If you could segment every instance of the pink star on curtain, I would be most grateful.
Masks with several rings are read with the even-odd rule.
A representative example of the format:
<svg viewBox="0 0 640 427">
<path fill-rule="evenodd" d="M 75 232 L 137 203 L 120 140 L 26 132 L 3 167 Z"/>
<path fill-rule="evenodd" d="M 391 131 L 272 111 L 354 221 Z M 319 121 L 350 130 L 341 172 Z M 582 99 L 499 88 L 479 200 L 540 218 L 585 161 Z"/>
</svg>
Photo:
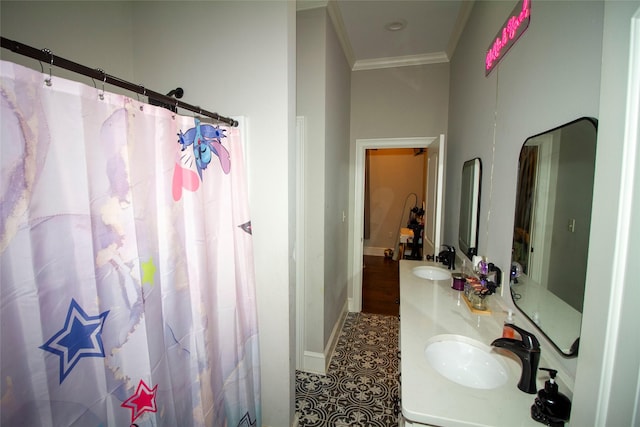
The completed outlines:
<svg viewBox="0 0 640 427">
<path fill-rule="evenodd" d="M 140 380 L 135 394 L 130 397 L 121 404 L 122 407 L 130 408 L 132 410 L 131 419 L 131 424 L 141 415 L 146 412 L 157 412 L 156 401 L 156 396 L 157 384 L 152 390 L 145 384 L 143 380 Z"/>
</svg>

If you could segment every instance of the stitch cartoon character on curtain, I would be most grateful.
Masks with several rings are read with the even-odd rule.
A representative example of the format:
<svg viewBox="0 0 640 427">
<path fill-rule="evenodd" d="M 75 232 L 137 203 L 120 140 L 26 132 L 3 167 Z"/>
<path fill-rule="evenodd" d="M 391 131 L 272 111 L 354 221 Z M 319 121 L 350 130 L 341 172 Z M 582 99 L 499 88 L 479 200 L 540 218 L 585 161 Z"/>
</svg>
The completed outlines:
<svg viewBox="0 0 640 427">
<path fill-rule="evenodd" d="M 261 425 L 258 336 L 251 231 L 240 133 L 238 128 L 211 125 L 110 92 L 99 98 L 96 88 L 55 77 L 50 87 L 44 84 L 44 74 L 0 60 L 1 143 L 0 212 L 0 368 L 0 426 L 213 426 L 248 427 Z"/>
</svg>

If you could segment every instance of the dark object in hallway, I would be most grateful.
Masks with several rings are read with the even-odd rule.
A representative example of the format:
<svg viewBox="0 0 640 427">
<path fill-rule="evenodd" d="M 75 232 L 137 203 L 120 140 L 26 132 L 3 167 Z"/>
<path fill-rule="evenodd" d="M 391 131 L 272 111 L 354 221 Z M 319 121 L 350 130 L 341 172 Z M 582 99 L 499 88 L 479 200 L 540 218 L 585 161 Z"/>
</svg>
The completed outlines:
<svg viewBox="0 0 640 427">
<path fill-rule="evenodd" d="M 363 260 L 364 266 L 363 270 L 362 291 L 362 312 L 368 313 L 398 316 L 399 312 L 399 262 L 388 258 L 376 256 L 370 256 L 364 255 Z"/>
</svg>

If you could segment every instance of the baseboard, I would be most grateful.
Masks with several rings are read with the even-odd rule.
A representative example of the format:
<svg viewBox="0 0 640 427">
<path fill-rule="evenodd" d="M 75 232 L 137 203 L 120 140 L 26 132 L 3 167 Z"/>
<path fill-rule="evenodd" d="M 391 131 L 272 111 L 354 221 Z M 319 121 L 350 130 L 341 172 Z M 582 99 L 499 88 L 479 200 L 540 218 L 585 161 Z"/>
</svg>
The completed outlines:
<svg viewBox="0 0 640 427">
<path fill-rule="evenodd" d="M 326 359 L 325 372 L 328 371 L 329 366 L 331 359 L 339 338 L 339 336 L 345 322 L 347 313 L 347 302 L 346 300 L 343 306 L 338 320 L 335 324 L 328 342 L 324 352 Z"/>
<path fill-rule="evenodd" d="M 325 375 L 327 371 L 334 351 L 348 311 L 347 310 L 348 302 L 345 301 L 338 320 L 335 324 L 330 337 L 323 353 L 308 351 L 304 351 L 303 359 L 303 371 Z"/>
<path fill-rule="evenodd" d="M 392 248 L 372 247 L 364 247 L 363 249 L 363 253 L 364 255 L 373 256 L 384 256 L 385 254 L 385 250 L 388 249 L 392 249 Z"/>
<path fill-rule="evenodd" d="M 305 351 L 303 357 L 303 371 L 313 373 L 324 375 L 326 374 L 326 362 L 324 354 L 317 352 Z"/>
</svg>

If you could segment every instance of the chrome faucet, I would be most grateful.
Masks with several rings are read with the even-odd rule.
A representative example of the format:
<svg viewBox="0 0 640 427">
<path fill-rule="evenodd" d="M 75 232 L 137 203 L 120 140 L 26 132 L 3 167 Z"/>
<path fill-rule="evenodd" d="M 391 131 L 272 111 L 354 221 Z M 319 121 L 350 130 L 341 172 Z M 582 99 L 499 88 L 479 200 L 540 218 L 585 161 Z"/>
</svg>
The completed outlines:
<svg viewBox="0 0 640 427">
<path fill-rule="evenodd" d="M 536 378 L 541 351 L 539 342 L 533 334 L 513 324 L 508 323 L 504 325 L 510 327 L 520 334 L 521 340 L 509 338 L 499 338 L 493 341 L 491 345 L 496 347 L 503 348 L 513 353 L 519 357 L 522 363 L 522 371 L 520 380 L 518 384 L 518 388 L 526 393 L 533 394 L 537 393 Z"/>
</svg>

